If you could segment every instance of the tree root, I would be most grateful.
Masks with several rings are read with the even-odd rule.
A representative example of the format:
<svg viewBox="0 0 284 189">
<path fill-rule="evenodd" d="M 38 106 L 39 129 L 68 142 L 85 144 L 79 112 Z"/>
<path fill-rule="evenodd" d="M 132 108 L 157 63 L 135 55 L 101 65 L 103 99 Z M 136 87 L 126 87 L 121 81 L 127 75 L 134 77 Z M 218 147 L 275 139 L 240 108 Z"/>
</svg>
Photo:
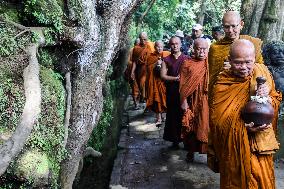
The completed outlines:
<svg viewBox="0 0 284 189">
<path fill-rule="evenodd" d="M 65 75 L 66 87 L 66 91 L 67 95 L 66 100 L 67 98 L 66 103 L 66 108 L 64 124 L 64 138 L 63 145 L 64 149 L 67 143 L 68 135 L 68 130 L 70 122 L 71 106 L 72 98 L 71 100 L 72 96 L 71 98 L 72 93 L 70 92 L 72 92 L 71 83 L 71 73 L 69 72 L 68 71 Z"/>
<path fill-rule="evenodd" d="M 29 64 L 24 70 L 23 76 L 24 80 L 24 86 L 26 101 L 24 107 L 23 112 L 21 116 L 20 121 L 15 131 L 11 137 L 1 146 L 0 151 L 0 176 L 4 173 L 8 167 L 10 162 L 18 155 L 24 146 L 25 143 L 29 136 L 38 117 L 40 112 L 41 98 L 41 92 L 39 76 L 39 66 L 36 54 L 38 46 L 37 44 L 32 44 L 27 47 L 26 51 L 29 57 Z"/>
</svg>

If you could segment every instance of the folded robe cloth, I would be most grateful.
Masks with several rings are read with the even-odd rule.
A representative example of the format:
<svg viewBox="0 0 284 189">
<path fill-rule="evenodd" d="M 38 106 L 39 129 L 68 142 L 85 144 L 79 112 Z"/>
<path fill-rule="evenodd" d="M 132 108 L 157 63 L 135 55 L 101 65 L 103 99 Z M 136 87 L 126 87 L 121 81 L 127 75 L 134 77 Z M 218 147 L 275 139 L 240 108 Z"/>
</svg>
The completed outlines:
<svg viewBox="0 0 284 189">
<path fill-rule="evenodd" d="M 272 126 L 268 128 L 268 129 L 254 133 L 250 136 L 250 144 L 252 152 L 260 154 L 272 154 L 279 150 L 279 144 L 276 139 L 274 131 Z"/>
<path fill-rule="evenodd" d="M 186 133 L 187 134 L 191 132 L 194 131 L 193 124 L 193 120 L 194 116 L 193 112 L 189 109 L 187 109 L 184 113 L 182 119 L 182 130 L 181 134 L 182 132 L 181 137 L 182 139 L 186 137 Z"/>
</svg>

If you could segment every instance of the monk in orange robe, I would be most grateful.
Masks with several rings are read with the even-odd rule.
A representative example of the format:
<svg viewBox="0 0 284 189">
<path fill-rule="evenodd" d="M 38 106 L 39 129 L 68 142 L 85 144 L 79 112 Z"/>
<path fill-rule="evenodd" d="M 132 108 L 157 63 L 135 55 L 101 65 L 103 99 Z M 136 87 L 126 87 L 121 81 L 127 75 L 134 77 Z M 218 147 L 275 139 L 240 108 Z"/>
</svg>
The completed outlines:
<svg viewBox="0 0 284 189">
<path fill-rule="evenodd" d="M 225 69 L 227 69 L 231 66 L 228 62 L 228 58 L 230 46 L 235 40 L 242 39 L 247 39 L 253 43 L 256 51 L 256 63 L 263 63 L 263 58 L 261 54 L 261 49 L 262 43 L 261 39 L 252 37 L 247 35 L 240 35 L 241 30 L 244 26 L 244 22 L 241 19 L 239 12 L 235 11 L 229 11 L 224 14 L 222 22 L 223 23 L 223 27 L 225 34 L 224 38 L 212 44 L 210 47 L 208 58 L 209 70 L 209 102 L 211 98 L 211 92 L 214 85 L 220 72 Z"/>
<path fill-rule="evenodd" d="M 273 154 L 276 146 L 270 142 L 276 140 L 274 131 L 272 128 L 277 122 L 278 110 L 282 97 L 280 93 L 275 90 L 275 85 L 270 73 L 265 65 L 255 63 L 255 52 L 254 45 L 248 40 L 241 39 L 236 41 L 230 46 L 229 60 L 231 67 L 227 70 L 223 71 L 219 76 L 214 87 L 213 94 L 212 104 L 210 108 L 210 127 L 208 147 L 208 164 L 210 168 L 216 172 L 220 172 L 221 185 L 221 189 L 275 189 L 275 181 L 273 159 Z M 245 123 L 240 115 L 243 108 L 249 100 L 251 95 L 256 95 L 269 98 L 272 105 L 274 107 L 275 117 L 271 124 L 258 126 L 254 126 L 253 123 Z M 262 76 L 268 79 L 266 83 L 260 85 L 256 85 L 256 77 Z M 272 135 L 271 140 L 267 140 L 264 144 L 260 142 L 264 139 L 258 136 L 266 137 L 267 134 Z M 259 148 L 265 148 L 266 151 L 263 151 Z M 255 144 L 263 144 L 258 146 Z"/>
<path fill-rule="evenodd" d="M 127 67 L 124 73 L 124 76 L 125 78 L 128 82 L 131 88 L 131 93 L 133 100 L 134 104 L 134 108 L 138 110 L 137 103 L 139 96 L 139 90 L 138 85 L 136 81 L 136 80 L 131 77 L 131 73 L 133 64 L 132 58 L 133 54 L 133 50 L 135 46 L 139 45 L 140 41 L 139 38 L 137 38 L 134 43 L 134 47 L 129 50 L 128 58 L 128 62 Z"/>
<path fill-rule="evenodd" d="M 156 113 L 156 126 L 160 126 L 162 122 L 162 113 L 167 111 L 166 110 L 166 90 L 164 82 L 161 78 L 160 75 L 160 71 L 158 70 L 154 70 L 157 69 L 159 65 L 161 69 L 161 67 L 162 61 L 164 57 L 166 57 L 171 54 L 170 53 L 169 51 L 163 51 L 163 42 L 159 41 L 155 42 L 155 52 L 151 53 L 148 57 L 146 65 L 147 67 L 146 88 L 146 108 Z"/>
<path fill-rule="evenodd" d="M 204 38 L 199 38 L 194 41 L 194 51 L 193 58 L 185 61 L 181 68 L 180 79 L 180 88 L 181 108 L 183 109 L 184 113 L 182 120 L 182 126 L 181 135 L 185 147 L 188 151 L 187 157 L 187 161 L 192 162 L 194 159 L 194 152 L 205 153 L 207 152 L 207 148 L 209 127 L 209 118 L 208 95 L 208 68 L 207 64 L 208 48 L 208 43 Z"/>
<path fill-rule="evenodd" d="M 154 52 L 154 46 L 152 42 L 148 41 L 147 33 L 143 32 L 139 35 L 140 43 L 140 44 L 134 47 L 133 52 L 132 58 L 133 64 L 131 74 L 131 78 L 132 76 L 133 80 L 136 80 L 137 82 L 140 94 L 140 101 L 144 101 L 145 99 L 145 91 L 146 71 L 146 64 L 148 56 L 153 52 Z"/>
</svg>

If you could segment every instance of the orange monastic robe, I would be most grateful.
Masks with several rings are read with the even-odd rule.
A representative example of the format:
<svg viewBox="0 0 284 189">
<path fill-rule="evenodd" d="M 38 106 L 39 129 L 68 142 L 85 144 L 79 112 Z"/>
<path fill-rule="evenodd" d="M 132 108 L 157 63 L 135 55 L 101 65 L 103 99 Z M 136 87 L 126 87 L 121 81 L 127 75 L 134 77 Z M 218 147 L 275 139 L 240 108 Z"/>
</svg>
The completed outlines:
<svg viewBox="0 0 284 189">
<path fill-rule="evenodd" d="M 128 75 L 125 77 L 128 77 L 128 81 L 132 91 L 131 90 L 132 96 L 133 98 L 137 99 L 139 95 L 139 90 L 138 85 L 136 81 L 137 80 L 132 80 L 131 77 L 131 73 L 133 62 L 132 60 L 133 52 L 134 47 L 129 50 L 128 59 L 127 70 L 126 68 L 127 72 L 126 74 Z"/>
<path fill-rule="evenodd" d="M 209 97 L 210 99 L 212 89 L 217 79 L 218 74 L 223 70 L 223 66 L 225 61 L 228 61 L 228 58 L 230 46 L 233 42 L 233 41 L 224 38 L 214 43 L 210 46 L 208 57 L 209 71 Z M 261 49 L 262 43 L 261 39 L 252 37 L 247 35 L 240 35 L 240 39 L 245 39 L 250 41 L 254 44 L 256 51 L 256 63 L 264 64 L 263 63 L 263 58 L 261 53 L 262 51 Z"/>
<path fill-rule="evenodd" d="M 146 108 L 151 110 L 156 113 L 161 113 L 166 111 L 166 90 L 164 82 L 160 77 L 160 75 L 155 75 L 157 74 L 153 71 L 155 67 L 159 57 L 163 58 L 171 54 L 169 51 L 164 51 L 160 54 L 159 54 L 155 52 L 150 54 L 148 57 L 146 65 L 147 66 L 147 70 L 146 85 L 145 84 L 146 90 Z"/>
<path fill-rule="evenodd" d="M 146 72 L 146 64 L 148 56 L 153 52 L 154 52 L 154 44 L 151 42 L 147 42 L 145 46 L 138 45 L 134 47 L 133 51 L 132 60 L 132 61 L 136 63 L 135 76 L 139 89 L 140 93 L 142 96 L 142 98 L 145 98 L 145 90 Z"/>
<path fill-rule="evenodd" d="M 181 103 L 186 99 L 190 108 L 184 113 L 182 123 L 182 137 L 186 146 L 188 146 L 190 152 L 195 152 L 206 153 L 207 151 L 208 136 L 209 128 L 209 118 L 208 95 L 208 67 L 207 60 L 199 61 L 194 59 L 190 59 L 185 61 L 181 68 L 180 79 L 180 93 Z"/>
<path fill-rule="evenodd" d="M 261 131 L 254 134 L 252 133 L 248 133 L 244 123 L 241 117 L 241 111 L 242 109 L 248 101 L 251 95 L 255 95 L 256 77 L 263 76 L 267 79 L 267 83 L 271 90 L 269 95 L 272 99 L 272 104 L 275 109 L 276 114 L 282 97 L 275 89 L 274 81 L 265 65 L 261 64 L 255 64 L 254 67 L 253 74 L 245 78 L 239 78 L 235 76 L 228 70 L 222 72 L 219 76 L 213 91 L 212 105 L 210 108 L 210 128 L 208 148 L 208 164 L 211 169 L 217 171 L 219 169 L 221 181 L 221 189 L 275 189 L 275 182 L 273 160 L 272 154 L 263 154 L 256 152 L 252 152 L 252 144 L 255 136 L 264 131 Z M 276 123 L 277 116 L 276 115 L 273 123 L 274 126 Z"/>
</svg>

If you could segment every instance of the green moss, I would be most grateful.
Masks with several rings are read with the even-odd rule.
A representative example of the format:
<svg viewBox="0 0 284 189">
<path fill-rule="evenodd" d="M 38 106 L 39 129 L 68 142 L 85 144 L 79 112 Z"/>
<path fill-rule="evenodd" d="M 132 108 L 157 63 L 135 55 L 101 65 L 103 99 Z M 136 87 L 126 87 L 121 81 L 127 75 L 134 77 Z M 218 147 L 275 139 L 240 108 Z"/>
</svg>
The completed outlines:
<svg viewBox="0 0 284 189">
<path fill-rule="evenodd" d="M 58 62 L 56 55 L 55 57 L 54 53 L 50 52 L 48 49 L 44 48 L 39 48 L 38 53 L 38 57 L 39 63 L 43 66 L 47 68 L 54 69 L 54 64 L 57 60 Z"/>
<path fill-rule="evenodd" d="M 20 20 L 18 11 L 16 7 L 11 7 L 7 5 L 3 4 L 1 4 L 0 9 L 0 15 L 4 16 L 5 18 L 15 22 L 19 22 Z"/>
<path fill-rule="evenodd" d="M 24 7 L 25 19 L 30 22 L 30 18 L 33 19 L 34 24 L 39 23 L 37 24 L 42 24 L 50 26 L 54 26 L 56 30 L 61 32 L 63 28 L 62 17 L 63 19 L 63 13 L 62 6 L 61 8 L 62 3 L 61 1 L 53 0 L 25 0 L 24 3 Z"/>
<path fill-rule="evenodd" d="M 16 79 L 8 70 L 2 68 L 1 72 L 0 73 L 0 132 L 1 134 L 5 133 L 9 133 L 14 131 L 19 121 L 24 105 L 25 102 L 23 84 L 23 80 L 19 80 L 19 78 Z"/>
<path fill-rule="evenodd" d="M 23 35 L 17 36 L 21 31 L 18 30 L 8 25 L 0 25 L 0 37 L 1 35 L 0 42 L 0 56 L 6 57 L 11 55 L 14 54 L 21 49 L 24 49 L 27 44 L 31 42 L 31 37 L 28 32 L 21 34 Z"/>
<path fill-rule="evenodd" d="M 60 162 L 66 157 L 66 152 L 62 145 L 64 138 L 64 126 L 65 104 L 65 91 L 62 82 L 62 76 L 51 69 L 41 66 L 40 77 L 41 82 L 42 100 L 41 113 L 39 118 L 39 122 L 34 126 L 34 130 L 29 139 L 27 145 L 31 148 L 39 149 L 47 154 L 50 164 L 54 181 L 53 182 L 55 188 L 56 186 L 56 180 L 59 175 L 60 166 Z"/>
<path fill-rule="evenodd" d="M 48 177 L 49 171 L 49 163 L 47 155 L 36 150 L 31 150 L 33 151 L 28 151 L 25 153 L 18 159 L 16 164 L 15 167 L 17 167 L 16 174 L 19 178 L 23 176 L 26 178 L 38 179 Z"/>
</svg>

